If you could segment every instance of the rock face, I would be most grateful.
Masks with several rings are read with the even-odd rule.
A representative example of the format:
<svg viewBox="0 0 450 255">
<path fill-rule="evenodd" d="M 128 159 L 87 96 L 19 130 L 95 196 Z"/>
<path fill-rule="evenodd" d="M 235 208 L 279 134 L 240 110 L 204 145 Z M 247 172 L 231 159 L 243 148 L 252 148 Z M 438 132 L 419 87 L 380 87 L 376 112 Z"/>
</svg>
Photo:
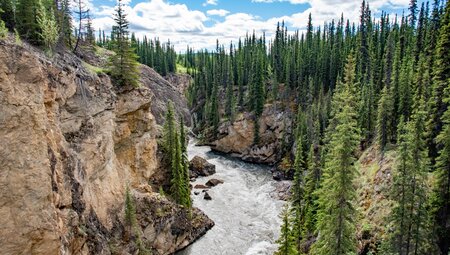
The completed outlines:
<svg viewBox="0 0 450 255">
<path fill-rule="evenodd" d="M 196 178 L 200 176 L 209 176 L 216 173 L 215 166 L 204 159 L 198 156 L 193 156 L 195 157 L 191 160 L 189 165 L 190 175 L 191 178 Z"/>
<path fill-rule="evenodd" d="M 165 114 L 167 110 L 168 101 L 170 101 L 174 104 L 176 112 L 178 116 L 182 115 L 186 126 L 191 126 L 191 119 L 187 103 L 184 97 L 183 93 L 181 93 L 182 89 L 178 86 L 173 85 L 166 80 L 161 77 L 158 73 L 151 68 L 146 66 L 141 66 L 141 79 L 142 83 L 150 89 L 154 96 L 151 106 L 151 110 L 156 120 L 157 124 L 162 125 L 164 121 Z"/>
<path fill-rule="evenodd" d="M 286 137 L 285 133 L 291 134 L 292 118 L 292 114 L 283 111 L 280 107 L 273 105 L 266 105 L 259 121 L 260 126 L 259 131 L 261 144 L 254 144 L 254 125 L 253 116 L 248 113 L 242 114 L 238 116 L 232 124 L 228 121 L 221 124 L 218 131 L 218 139 L 208 143 L 213 150 L 226 153 L 231 154 L 249 162 L 273 164 L 279 161 L 282 156 L 280 153 L 283 139 Z"/>
<path fill-rule="evenodd" d="M 112 86 L 108 76 L 89 72 L 78 59 L 69 53 L 57 54 L 51 59 L 26 44 L 19 46 L 7 41 L 0 41 L 0 152 L 0 237 L 1 254 L 126 254 L 134 252 L 135 246 L 132 241 L 115 247 L 110 245 L 112 241 L 121 239 L 120 230 L 124 228 L 124 196 L 127 184 L 137 195 L 137 216 L 149 248 L 153 250 L 153 254 L 168 254 L 183 247 L 200 236 L 213 225 L 199 210 L 193 210 L 194 223 L 175 227 L 178 220 L 183 220 L 183 209 L 164 199 L 158 202 L 171 208 L 163 219 L 144 208 L 147 204 L 155 202 L 153 188 L 148 183 L 165 175 L 157 158 L 157 120 L 152 113 L 154 109 L 153 103 L 159 92 L 151 89 L 167 82 L 147 68 L 143 68 L 142 86 L 138 89 L 128 88 L 117 89 Z M 166 94 L 165 99 L 181 100 L 178 94 Z M 157 229 L 155 236 L 149 234 L 150 225 Z M 165 238 L 178 241 L 164 243 Z"/>
<path fill-rule="evenodd" d="M 169 83 L 174 85 L 178 90 L 180 93 L 184 94 L 187 90 L 191 83 L 192 79 L 192 78 L 190 75 L 186 74 L 181 74 L 175 73 L 177 74 L 169 73 L 165 78 Z"/>
</svg>

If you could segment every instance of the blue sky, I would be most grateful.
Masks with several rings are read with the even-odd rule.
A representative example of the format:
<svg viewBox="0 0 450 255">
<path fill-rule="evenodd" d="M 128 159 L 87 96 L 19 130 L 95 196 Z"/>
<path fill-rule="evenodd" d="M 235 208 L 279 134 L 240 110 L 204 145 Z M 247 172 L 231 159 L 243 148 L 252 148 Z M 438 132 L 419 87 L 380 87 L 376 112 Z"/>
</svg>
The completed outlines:
<svg viewBox="0 0 450 255">
<path fill-rule="evenodd" d="M 157 37 L 165 41 L 170 39 L 178 51 L 182 51 L 189 45 L 197 49 L 204 48 L 214 48 L 218 38 L 221 43 L 227 44 L 231 41 L 236 42 L 239 37 L 243 37 L 248 32 L 256 31 L 257 35 L 264 32 L 270 37 L 275 30 L 277 22 L 284 20 L 289 29 L 293 31 L 298 30 L 302 31 L 307 23 L 307 17 L 311 12 L 314 26 L 323 25 L 325 21 L 339 18 L 341 13 L 353 22 L 358 22 L 360 1 L 346 0 L 223 0 L 123 0 L 127 3 L 126 10 L 130 24 L 130 29 L 136 33 L 139 38 L 145 35 L 149 37 Z M 89 5 L 95 17 L 93 22 L 95 28 L 109 31 L 113 23 L 111 16 L 116 0 L 90 0 Z M 391 14 L 400 14 L 407 9 L 410 0 L 370 0 L 369 4 L 375 17 L 379 16 L 381 9 Z"/>
</svg>

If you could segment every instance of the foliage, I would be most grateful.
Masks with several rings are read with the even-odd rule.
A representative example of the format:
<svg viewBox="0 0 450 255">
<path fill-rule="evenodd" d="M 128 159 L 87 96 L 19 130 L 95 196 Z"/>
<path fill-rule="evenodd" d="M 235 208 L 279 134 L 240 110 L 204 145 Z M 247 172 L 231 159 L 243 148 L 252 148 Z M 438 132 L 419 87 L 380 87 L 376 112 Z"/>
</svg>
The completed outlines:
<svg viewBox="0 0 450 255">
<path fill-rule="evenodd" d="M 131 43 L 128 37 L 128 22 L 126 18 L 126 14 L 124 12 L 122 0 L 119 0 L 115 10 L 114 18 L 115 24 L 114 29 L 114 40 L 112 40 L 113 46 L 112 47 L 116 54 L 110 57 L 109 62 L 111 76 L 116 83 L 120 86 L 128 86 L 139 87 L 139 68 L 136 55 L 133 48 L 131 48 Z"/>
<path fill-rule="evenodd" d="M 37 15 L 37 22 L 41 31 L 40 34 L 41 39 L 45 46 L 48 50 L 52 51 L 58 39 L 59 33 L 59 28 L 55 18 L 53 8 L 51 8 L 48 10 L 46 9 L 41 0 L 39 0 Z"/>
</svg>

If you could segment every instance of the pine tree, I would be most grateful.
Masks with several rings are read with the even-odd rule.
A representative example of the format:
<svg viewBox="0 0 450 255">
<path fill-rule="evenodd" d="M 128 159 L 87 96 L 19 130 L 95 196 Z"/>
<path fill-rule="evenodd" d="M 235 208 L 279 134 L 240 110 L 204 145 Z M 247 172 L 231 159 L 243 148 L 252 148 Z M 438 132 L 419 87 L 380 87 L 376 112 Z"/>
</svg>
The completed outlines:
<svg viewBox="0 0 450 255">
<path fill-rule="evenodd" d="M 273 254 L 278 255 L 294 255 L 298 254 L 298 252 L 296 248 L 296 245 L 290 224 L 291 224 L 291 218 L 292 218 L 289 206 L 287 203 L 283 208 L 282 212 L 280 216 L 282 219 L 281 234 L 279 238 L 276 242 L 278 245 L 278 250 Z"/>
<path fill-rule="evenodd" d="M 424 119 L 425 121 L 424 101 L 421 99 L 410 122 L 405 123 L 401 121 L 399 127 L 399 153 L 393 176 L 393 184 L 391 187 L 391 196 L 394 201 L 394 205 L 391 215 L 391 223 L 390 228 L 393 230 L 390 237 L 391 251 L 400 254 L 423 254 L 432 253 L 435 251 L 430 231 L 431 230 L 429 214 L 427 213 L 428 201 L 427 197 L 428 191 L 427 182 L 427 176 L 429 169 L 429 161 L 426 148 L 425 139 L 425 130 Z"/>
<path fill-rule="evenodd" d="M 40 35 L 41 31 L 37 20 L 40 0 L 18 0 L 16 6 L 16 26 L 18 31 L 22 38 L 26 39 L 29 42 L 38 46 L 41 42 Z"/>
<path fill-rule="evenodd" d="M 128 22 L 126 18 L 126 14 L 124 12 L 122 0 L 118 0 L 118 4 L 115 9 L 114 20 L 116 24 L 115 27 L 114 36 L 113 47 L 116 54 L 110 57 L 109 62 L 111 76 L 116 83 L 120 86 L 131 86 L 135 87 L 139 86 L 139 71 L 138 66 L 137 57 L 130 45 L 130 41 L 128 37 Z"/>
<path fill-rule="evenodd" d="M 440 148 L 435 144 L 435 139 L 442 130 L 443 123 L 441 119 L 448 106 L 448 102 L 443 102 L 444 94 L 444 90 L 448 85 L 450 77 L 450 3 L 447 1 L 444 14 L 441 23 L 442 24 L 439 32 L 434 59 L 433 73 L 432 96 L 430 100 L 430 107 L 428 124 L 430 155 L 433 159 L 437 157 L 437 153 Z"/>
<path fill-rule="evenodd" d="M 449 254 L 450 246 L 448 241 L 450 238 L 450 111 L 448 107 L 450 103 L 450 10 L 450 2 L 447 1 L 437 44 L 436 51 L 433 78 L 434 99 L 438 99 L 443 88 L 441 97 L 444 97 L 441 104 L 436 101 L 433 110 L 434 117 L 430 123 L 435 128 L 432 128 L 431 138 L 441 129 L 439 136 L 435 139 L 436 143 L 432 148 L 439 148 L 439 155 L 436 160 L 436 184 L 433 199 L 434 217 L 438 240 L 438 245 L 442 254 Z M 438 118 L 440 111 L 446 109 L 444 114 L 440 118 L 438 123 L 432 122 Z M 442 122 L 443 127 L 439 128 L 441 124 Z"/>
<path fill-rule="evenodd" d="M 129 188 L 127 184 L 125 195 L 125 220 L 129 233 L 131 233 L 134 227 L 135 228 L 137 224 L 136 214 L 136 210 L 134 200 L 132 196 Z"/>
<path fill-rule="evenodd" d="M 0 1 L 0 10 L 2 10 L 2 12 L 0 12 L 0 20 L 2 20 L 5 24 L 6 28 L 11 31 L 13 31 L 15 27 L 15 5 L 13 1 L 11 0 L 4 0 Z"/>
<path fill-rule="evenodd" d="M 305 164 L 303 158 L 303 149 L 302 134 L 300 134 L 297 139 L 296 146 L 294 166 L 294 177 L 291 190 L 291 195 L 292 211 L 294 218 L 292 226 L 292 234 L 295 240 L 296 244 L 297 250 L 300 250 L 300 245 L 304 237 L 302 236 L 303 232 L 304 218 L 304 182 Z"/>
<path fill-rule="evenodd" d="M 53 7 L 47 10 L 41 0 L 39 0 L 38 3 L 37 17 L 37 21 L 39 28 L 41 40 L 45 46 L 48 50 L 52 51 L 57 42 L 59 34 L 59 28 L 56 21 L 54 14 Z"/>
<path fill-rule="evenodd" d="M 327 152 L 322 184 L 319 196 L 318 230 L 319 234 L 317 242 L 313 245 L 312 250 L 313 254 L 330 254 L 345 255 L 356 251 L 355 224 L 355 216 L 356 212 L 353 205 L 356 195 L 356 190 L 353 182 L 357 172 L 355 165 L 356 159 L 354 153 L 358 147 L 359 137 L 359 132 L 357 126 L 355 107 L 353 107 L 354 101 L 352 90 L 354 84 L 347 82 L 338 85 L 335 97 L 336 97 L 335 103 L 339 110 L 335 114 L 333 120 L 336 124 L 329 143 Z M 352 77 L 354 73 L 354 65 L 347 65 L 345 71 L 345 76 Z"/>
<path fill-rule="evenodd" d="M 393 110 L 392 91 L 386 85 L 382 91 L 381 97 L 378 104 L 377 130 L 377 140 L 381 150 L 384 151 L 385 147 L 392 139 L 391 132 L 390 127 L 391 129 L 390 119 L 392 118 Z"/>
</svg>

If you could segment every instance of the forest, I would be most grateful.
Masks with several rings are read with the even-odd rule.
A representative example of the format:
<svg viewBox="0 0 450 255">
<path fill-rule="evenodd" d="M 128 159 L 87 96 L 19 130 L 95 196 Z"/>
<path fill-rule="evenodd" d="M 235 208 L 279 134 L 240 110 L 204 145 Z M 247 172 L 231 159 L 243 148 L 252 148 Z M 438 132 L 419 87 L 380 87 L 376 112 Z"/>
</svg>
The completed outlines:
<svg viewBox="0 0 450 255">
<path fill-rule="evenodd" d="M 23 40 L 43 48 L 50 54 L 62 48 L 76 52 L 85 47 L 101 47 L 116 52 L 108 59 L 110 68 L 107 72 L 117 86 L 139 86 L 139 63 L 152 67 L 163 76 L 177 71 L 177 65 L 182 66 L 193 79 L 186 94 L 193 113 L 194 129 L 204 139 L 214 139 L 222 122 L 231 121 L 244 112 L 251 113 L 255 128 L 253 144 L 265 144 L 259 135 L 259 122 L 265 106 L 275 104 L 295 114 L 295 132 L 285 137 L 281 153 L 290 161 L 293 174 L 291 197 L 283 210 L 281 231 L 276 254 L 282 255 L 299 254 L 356 254 L 358 245 L 355 233 L 359 217 L 355 184 L 358 173 L 357 160 L 363 151 L 373 145 L 382 152 L 397 151 L 390 190 L 391 209 L 385 220 L 383 239 L 364 254 L 449 254 L 450 248 L 450 2 L 437 0 L 419 5 L 416 0 L 411 0 L 407 11 L 400 16 L 384 13 L 376 17 L 372 14 L 369 2 L 361 2 L 359 22 L 355 24 L 344 17 L 322 24 L 313 24 L 311 14 L 304 32 L 289 30 L 282 20 L 277 26 L 274 38 L 249 33 L 237 42 L 226 46 L 218 41 L 215 50 L 187 48 L 185 53 L 177 55 L 170 41 L 163 43 L 158 39 L 136 38 L 135 34 L 129 32 L 126 16 L 119 0 L 114 17 L 116 24 L 107 37 L 102 30 L 95 33 L 88 10 L 82 0 L 76 3 L 78 11 L 72 14 L 68 1 L 32 0 L 4 1 L 0 3 L 1 11 L 0 36 L 15 35 L 17 41 Z M 177 123 L 170 105 L 164 130 L 163 147 L 168 156 L 172 171 L 172 185 L 169 192 L 179 204 L 191 208 L 186 152 L 186 134 L 182 119 Z"/>
</svg>

